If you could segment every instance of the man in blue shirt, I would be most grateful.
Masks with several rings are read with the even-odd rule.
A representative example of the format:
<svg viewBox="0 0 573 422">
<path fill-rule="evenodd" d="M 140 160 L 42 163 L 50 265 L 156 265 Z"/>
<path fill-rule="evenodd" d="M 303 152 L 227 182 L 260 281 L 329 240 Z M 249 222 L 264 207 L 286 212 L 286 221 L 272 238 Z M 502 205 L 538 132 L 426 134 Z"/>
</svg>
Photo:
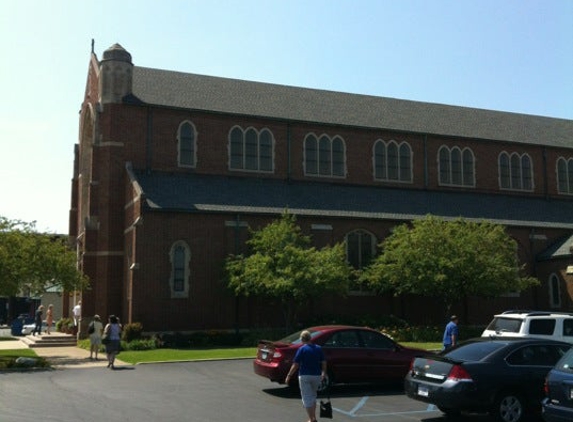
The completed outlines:
<svg viewBox="0 0 573 422">
<path fill-rule="evenodd" d="M 443 345 L 445 350 L 454 346 L 458 343 L 459 330 L 458 325 L 458 318 L 456 315 L 452 315 L 449 322 L 446 326 L 443 337 Z"/>
<path fill-rule="evenodd" d="M 290 369 L 285 380 L 288 385 L 291 377 L 298 371 L 299 383 L 303 405 L 309 418 L 309 422 L 316 422 L 316 409 L 317 391 L 321 382 L 326 377 L 326 361 L 321 347 L 311 343 L 311 333 L 305 330 L 301 333 L 300 338 L 303 344 L 297 351 Z"/>
</svg>

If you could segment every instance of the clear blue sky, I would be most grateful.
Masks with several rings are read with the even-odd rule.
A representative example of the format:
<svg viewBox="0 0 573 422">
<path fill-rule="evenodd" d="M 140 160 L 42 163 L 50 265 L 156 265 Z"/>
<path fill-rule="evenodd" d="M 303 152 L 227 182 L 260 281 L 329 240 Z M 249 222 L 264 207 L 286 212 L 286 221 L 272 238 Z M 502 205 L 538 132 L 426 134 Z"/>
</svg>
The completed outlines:
<svg viewBox="0 0 573 422">
<path fill-rule="evenodd" d="M 78 114 L 84 94 L 92 37 L 98 57 L 116 41 L 131 53 L 135 65 L 234 78 L 405 99 L 573 119 L 573 1 L 569 0 L 260 0 L 147 1 L 141 0 L 59 1 L 4 0 L 0 17 L 1 60 L 0 71 L 0 216 L 36 223 L 38 230 L 67 234 L 74 145 L 78 139 Z"/>
</svg>

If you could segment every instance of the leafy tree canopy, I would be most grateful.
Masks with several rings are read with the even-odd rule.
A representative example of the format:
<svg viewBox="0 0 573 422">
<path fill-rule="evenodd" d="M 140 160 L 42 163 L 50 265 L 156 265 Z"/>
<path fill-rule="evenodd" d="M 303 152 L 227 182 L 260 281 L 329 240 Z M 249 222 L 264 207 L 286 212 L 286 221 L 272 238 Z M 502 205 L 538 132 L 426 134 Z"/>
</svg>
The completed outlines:
<svg viewBox="0 0 573 422">
<path fill-rule="evenodd" d="M 296 314 L 296 310 L 310 299 L 328 293 L 343 294 L 347 292 L 351 268 L 347 265 L 343 243 L 318 250 L 310 245 L 310 237 L 303 235 L 295 217 L 285 212 L 280 219 L 257 231 L 251 233 L 252 237 L 246 242 L 252 253 L 247 256 L 241 255 L 231 256 L 227 259 L 225 267 L 228 286 L 238 295 L 248 296 L 255 295 L 277 299 L 281 302 L 288 326 Z"/>
<path fill-rule="evenodd" d="M 65 239 L 54 235 L 38 233 L 35 229 L 35 223 L 29 223 L 17 220 L 10 220 L 0 215 L 0 295 L 7 296 L 17 295 L 25 288 L 29 289 L 31 294 L 39 294 L 45 292 L 46 287 L 55 286 L 61 286 L 65 291 L 80 290 L 88 286 L 88 279 L 76 269 L 76 253 L 68 247 Z"/>
<path fill-rule="evenodd" d="M 492 297 L 512 291 L 521 291 L 539 283 L 537 279 L 530 277 L 521 277 L 516 243 L 505 231 L 503 226 L 488 222 L 472 222 L 462 219 L 448 222 L 433 216 L 428 216 L 423 219 L 415 220 L 410 224 L 398 225 L 389 237 L 380 245 L 382 252 L 362 275 L 362 281 L 367 283 L 370 287 L 381 292 L 392 292 L 397 295 L 407 293 L 443 298 L 448 312 L 451 305 L 468 296 Z"/>
</svg>

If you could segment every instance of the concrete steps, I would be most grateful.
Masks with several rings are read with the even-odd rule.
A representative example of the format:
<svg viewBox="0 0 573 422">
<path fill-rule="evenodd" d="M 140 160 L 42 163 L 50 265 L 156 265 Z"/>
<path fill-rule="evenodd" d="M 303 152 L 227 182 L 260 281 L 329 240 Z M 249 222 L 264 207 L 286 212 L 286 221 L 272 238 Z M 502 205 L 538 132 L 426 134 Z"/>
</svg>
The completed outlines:
<svg viewBox="0 0 573 422">
<path fill-rule="evenodd" d="M 77 345 L 77 341 L 76 336 L 69 334 L 62 333 L 58 332 L 54 332 L 50 334 L 43 333 L 40 335 L 28 335 L 19 339 L 24 343 L 27 344 L 29 348 L 50 347 L 68 347 Z"/>
</svg>

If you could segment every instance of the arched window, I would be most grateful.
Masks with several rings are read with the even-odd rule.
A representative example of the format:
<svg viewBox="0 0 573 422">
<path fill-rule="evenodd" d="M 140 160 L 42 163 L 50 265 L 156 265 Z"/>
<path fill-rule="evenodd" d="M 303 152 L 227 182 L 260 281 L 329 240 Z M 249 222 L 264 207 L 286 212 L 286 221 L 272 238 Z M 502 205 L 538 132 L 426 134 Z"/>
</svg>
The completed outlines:
<svg viewBox="0 0 573 422">
<path fill-rule="evenodd" d="M 305 174 L 313 176 L 345 177 L 346 173 L 346 166 L 345 147 L 344 140 L 338 136 L 330 137 L 324 134 L 318 138 L 313 133 L 306 136 L 304 143 L 304 154 Z"/>
<path fill-rule="evenodd" d="M 374 145 L 373 154 L 374 179 L 382 181 L 403 182 L 412 182 L 413 178 L 412 171 L 412 152 L 409 144 L 405 142 L 399 144 L 392 140 L 388 142 L 381 140 L 377 140 Z"/>
<path fill-rule="evenodd" d="M 440 147 L 438 154 L 439 176 L 439 182 L 441 185 L 465 187 L 471 187 L 475 186 L 475 164 L 474 155 L 471 149 L 467 148 L 461 149 L 457 146 L 450 148 L 444 145 Z"/>
<path fill-rule="evenodd" d="M 274 139 L 272 133 L 266 128 L 259 131 L 254 128 L 250 127 L 245 130 L 238 126 L 234 126 L 229 133 L 229 168 L 232 170 L 238 170 L 264 172 L 271 172 L 275 169 L 273 165 Z"/>
<path fill-rule="evenodd" d="M 376 237 L 370 233 L 364 230 L 356 230 L 346 234 L 346 244 L 347 260 L 354 268 L 359 269 L 366 268 L 374 256 L 376 251 Z"/>
<path fill-rule="evenodd" d="M 184 121 L 179 126 L 177 134 L 178 148 L 178 164 L 182 167 L 195 167 L 196 163 L 196 131 L 194 125 L 189 121 Z"/>
<path fill-rule="evenodd" d="M 500 154 L 498 159 L 499 171 L 499 185 L 501 189 L 532 191 L 533 189 L 533 171 L 531 159 L 528 154 L 518 155 L 520 154 L 514 152 L 510 154 L 504 151 Z"/>
<path fill-rule="evenodd" d="M 189 295 L 190 267 L 190 249 L 186 242 L 182 241 L 177 241 L 172 246 L 170 251 L 171 273 L 169 281 L 170 289 L 172 298 L 187 298 Z"/>
<path fill-rule="evenodd" d="M 556 167 L 558 186 L 558 192 L 562 194 L 573 194 L 573 158 L 565 159 L 564 157 L 560 157 L 557 161 Z"/>
<path fill-rule="evenodd" d="M 561 304 L 560 281 L 558 276 L 555 274 L 551 274 L 549 281 L 549 293 L 550 307 L 555 308 L 560 308 Z"/>
</svg>

